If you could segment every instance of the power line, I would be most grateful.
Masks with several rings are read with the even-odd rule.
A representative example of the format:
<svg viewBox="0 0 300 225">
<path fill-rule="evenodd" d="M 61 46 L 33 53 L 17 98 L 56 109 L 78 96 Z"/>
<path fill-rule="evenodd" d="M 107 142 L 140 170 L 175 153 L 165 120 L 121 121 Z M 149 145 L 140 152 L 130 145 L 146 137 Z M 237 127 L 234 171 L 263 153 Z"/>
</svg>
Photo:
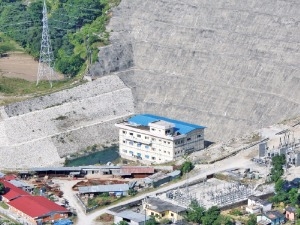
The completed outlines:
<svg viewBox="0 0 300 225">
<path fill-rule="evenodd" d="M 54 74 L 53 65 L 53 59 L 54 59 L 50 41 L 49 30 L 48 24 L 47 9 L 45 0 L 44 0 L 43 11 L 43 20 L 42 18 L 43 24 L 42 39 L 41 44 L 40 55 L 38 71 L 37 76 L 37 81 L 36 85 L 38 85 L 40 79 L 41 79 L 45 77 L 49 80 L 51 88 L 52 88 L 52 82 Z"/>
</svg>

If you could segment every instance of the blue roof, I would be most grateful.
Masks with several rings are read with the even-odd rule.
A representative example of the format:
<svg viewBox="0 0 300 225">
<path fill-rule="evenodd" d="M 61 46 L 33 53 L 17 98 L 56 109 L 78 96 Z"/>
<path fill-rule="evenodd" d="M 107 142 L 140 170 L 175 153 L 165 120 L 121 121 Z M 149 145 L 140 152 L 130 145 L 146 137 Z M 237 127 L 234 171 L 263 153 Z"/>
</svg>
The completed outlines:
<svg viewBox="0 0 300 225">
<path fill-rule="evenodd" d="M 172 123 L 175 125 L 175 130 L 181 133 L 182 134 L 186 134 L 196 129 L 202 129 L 206 128 L 206 127 L 188 123 L 181 121 L 176 120 L 150 114 L 141 114 L 131 117 L 128 121 L 128 122 L 140 125 L 146 126 L 150 123 L 161 120 Z"/>
<path fill-rule="evenodd" d="M 70 220 L 68 219 L 63 219 L 61 220 L 56 221 L 55 220 L 54 225 L 70 225 L 74 223 Z"/>
</svg>

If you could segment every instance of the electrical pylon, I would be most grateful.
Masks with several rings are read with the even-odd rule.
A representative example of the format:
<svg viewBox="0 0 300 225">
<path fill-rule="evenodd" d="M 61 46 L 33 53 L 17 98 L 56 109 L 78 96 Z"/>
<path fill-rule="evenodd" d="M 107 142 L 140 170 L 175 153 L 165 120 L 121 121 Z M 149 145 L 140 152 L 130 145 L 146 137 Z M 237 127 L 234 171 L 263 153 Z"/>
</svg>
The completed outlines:
<svg viewBox="0 0 300 225">
<path fill-rule="evenodd" d="M 40 54 L 39 62 L 36 85 L 39 85 L 38 84 L 41 79 L 46 78 L 49 80 L 51 88 L 52 88 L 52 81 L 54 77 L 53 62 L 54 59 L 50 41 L 47 12 L 46 1 L 44 0 L 43 11 L 43 20 L 42 18 L 43 25 L 42 36 Z"/>
</svg>

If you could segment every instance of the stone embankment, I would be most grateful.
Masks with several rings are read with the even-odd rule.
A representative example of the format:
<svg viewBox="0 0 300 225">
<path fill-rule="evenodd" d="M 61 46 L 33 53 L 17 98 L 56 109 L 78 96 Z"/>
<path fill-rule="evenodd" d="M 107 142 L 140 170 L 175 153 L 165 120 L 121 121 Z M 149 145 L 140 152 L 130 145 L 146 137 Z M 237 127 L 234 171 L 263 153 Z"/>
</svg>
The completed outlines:
<svg viewBox="0 0 300 225">
<path fill-rule="evenodd" d="M 149 112 L 207 126 L 206 136 L 210 141 L 227 140 L 298 115 L 300 111 L 300 69 L 299 65 L 300 53 L 300 4 L 296 0 L 282 1 L 268 0 L 264 1 L 256 0 L 239 1 L 215 0 L 211 1 L 185 0 L 153 0 L 149 1 L 141 0 L 122 0 L 120 4 L 112 13 L 112 17 L 107 30 L 111 32 L 111 46 L 100 49 L 99 62 L 95 64 L 91 70 L 93 76 L 103 76 L 119 70 L 118 76 L 132 89 L 136 104 L 136 112 Z"/>
<path fill-rule="evenodd" d="M 115 123 L 134 113 L 133 99 L 131 91 L 117 76 L 112 76 L 108 77 L 104 77 L 71 89 L 9 105 L 1 108 L 0 125 L 0 168 L 23 168 L 37 166 L 41 166 L 58 165 L 64 162 L 64 157 L 77 152 L 95 144 L 100 145 L 105 145 L 113 141 L 117 142 L 118 137 L 117 130 L 114 126 Z"/>
</svg>

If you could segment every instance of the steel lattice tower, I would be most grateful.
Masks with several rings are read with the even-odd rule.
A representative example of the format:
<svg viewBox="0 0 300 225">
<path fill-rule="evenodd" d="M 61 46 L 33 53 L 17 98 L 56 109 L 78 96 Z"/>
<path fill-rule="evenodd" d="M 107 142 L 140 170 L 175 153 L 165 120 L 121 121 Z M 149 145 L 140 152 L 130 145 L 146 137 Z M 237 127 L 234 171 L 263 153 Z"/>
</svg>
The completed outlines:
<svg viewBox="0 0 300 225">
<path fill-rule="evenodd" d="M 51 88 L 52 88 L 52 81 L 54 77 L 53 62 L 54 59 L 50 41 L 47 12 L 46 1 L 44 0 L 43 11 L 43 20 L 42 18 L 43 25 L 42 36 L 40 54 L 38 70 L 37 77 L 37 81 L 36 85 L 38 85 L 39 81 L 45 77 L 49 80 Z"/>
</svg>

